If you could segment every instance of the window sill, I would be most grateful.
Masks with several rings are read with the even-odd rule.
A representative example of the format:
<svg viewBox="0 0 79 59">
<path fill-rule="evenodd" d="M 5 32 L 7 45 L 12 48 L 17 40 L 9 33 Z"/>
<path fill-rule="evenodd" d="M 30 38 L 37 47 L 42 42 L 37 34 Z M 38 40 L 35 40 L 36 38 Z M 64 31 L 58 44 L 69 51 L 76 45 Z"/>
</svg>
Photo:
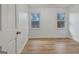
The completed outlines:
<svg viewBox="0 0 79 59">
<path fill-rule="evenodd" d="M 39 30 L 41 28 L 32 28 L 32 30 Z"/>
<path fill-rule="evenodd" d="M 57 28 L 57 30 L 64 30 L 64 28 Z"/>
</svg>

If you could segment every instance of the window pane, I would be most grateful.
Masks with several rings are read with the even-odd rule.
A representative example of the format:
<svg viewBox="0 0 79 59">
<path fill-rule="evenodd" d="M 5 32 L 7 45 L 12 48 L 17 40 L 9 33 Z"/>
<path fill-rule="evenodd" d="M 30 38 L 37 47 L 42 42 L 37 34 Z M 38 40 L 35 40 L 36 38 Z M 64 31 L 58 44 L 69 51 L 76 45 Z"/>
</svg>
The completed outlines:
<svg viewBox="0 0 79 59">
<path fill-rule="evenodd" d="M 32 28 L 39 28 L 39 21 L 32 21 Z"/>
<path fill-rule="evenodd" d="M 65 13 L 58 13 L 57 16 L 57 20 L 64 20 L 65 15 L 63 14 Z"/>
<path fill-rule="evenodd" d="M 32 15 L 32 21 L 39 21 L 40 19 L 40 14 L 38 13 L 32 13 L 31 17 Z"/>
<path fill-rule="evenodd" d="M 57 21 L 57 28 L 64 28 L 64 21 Z"/>
</svg>

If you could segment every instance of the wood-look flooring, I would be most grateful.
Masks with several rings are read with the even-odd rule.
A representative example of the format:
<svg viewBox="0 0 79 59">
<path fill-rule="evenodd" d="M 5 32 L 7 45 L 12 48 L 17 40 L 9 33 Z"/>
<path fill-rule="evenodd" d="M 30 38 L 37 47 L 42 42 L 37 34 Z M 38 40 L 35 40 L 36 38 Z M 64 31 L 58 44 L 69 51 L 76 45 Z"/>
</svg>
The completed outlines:
<svg viewBox="0 0 79 59">
<path fill-rule="evenodd" d="M 78 54 L 79 52 L 79 43 L 72 40 L 73 39 L 63 38 L 57 38 L 59 39 L 55 38 L 57 39 L 53 38 L 48 38 L 44 39 L 40 38 L 41 39 L 29 39 L 28 43 L 26 44 L 22 52 L 22 54 Z"/>
</svg>

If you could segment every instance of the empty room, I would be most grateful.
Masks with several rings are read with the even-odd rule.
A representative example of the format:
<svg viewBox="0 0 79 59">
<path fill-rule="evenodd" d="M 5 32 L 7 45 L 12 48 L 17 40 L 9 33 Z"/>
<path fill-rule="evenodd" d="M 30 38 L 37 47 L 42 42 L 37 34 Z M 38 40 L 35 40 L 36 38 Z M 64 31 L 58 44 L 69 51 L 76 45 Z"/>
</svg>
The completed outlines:
<svg viewBox="0 0 79 59">
<path fill-rule="evenodd" d="M 79 4 L 1 4 L 0 7 L 0 54 L 78 54 L 79 52 L 79 25 L 78 27 L 79 23 Z"/>
</svg>

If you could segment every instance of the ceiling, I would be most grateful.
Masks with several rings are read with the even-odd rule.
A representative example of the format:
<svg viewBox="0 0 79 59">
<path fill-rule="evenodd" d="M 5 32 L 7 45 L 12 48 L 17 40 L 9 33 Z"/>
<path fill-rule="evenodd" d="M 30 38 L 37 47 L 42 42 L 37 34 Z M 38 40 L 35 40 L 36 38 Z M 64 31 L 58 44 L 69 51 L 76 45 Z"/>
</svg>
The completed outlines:
<svg viewBox="0 0 79 59">
<path fill-rule="evenodd" d="M 49 7 L 60 8 L 68 8 L 74 5 L 70 4 L 30 4 L 30 7 Z"/>
</svg>

